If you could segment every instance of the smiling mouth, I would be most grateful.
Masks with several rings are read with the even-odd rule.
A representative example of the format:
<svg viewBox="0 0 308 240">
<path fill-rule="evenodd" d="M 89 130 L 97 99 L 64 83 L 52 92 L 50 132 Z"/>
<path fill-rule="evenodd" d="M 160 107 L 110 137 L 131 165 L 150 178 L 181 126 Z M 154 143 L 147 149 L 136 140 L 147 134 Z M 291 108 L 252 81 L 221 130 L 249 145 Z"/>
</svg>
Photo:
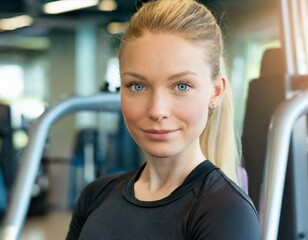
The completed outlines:
<svg viewBox="0 0 308 240">
<path fill-rule="evenodd" d="M 164 134 L 173 133 L 177 131 L 178 130 L 161 130 L 151 129 L 148 129 L 144 130 L 144 132 L 154 134 Z"/>
<path fill-rule="evenodd" d="M 171 140 L 175 136 L 174 134 L 180 130 L 178 129 L 144 129 L 142 130 L 145 134 L 146 138 L 152 141 L 159 141 L 159 142 L 163 141 L 163 142 Z"/>
</svg>

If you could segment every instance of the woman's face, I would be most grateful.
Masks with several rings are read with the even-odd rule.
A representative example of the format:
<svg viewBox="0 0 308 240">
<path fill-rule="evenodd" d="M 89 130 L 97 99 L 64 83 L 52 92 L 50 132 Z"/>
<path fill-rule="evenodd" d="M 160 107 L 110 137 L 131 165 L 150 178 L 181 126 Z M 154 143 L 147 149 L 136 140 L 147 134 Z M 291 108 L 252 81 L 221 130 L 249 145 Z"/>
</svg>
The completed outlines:
<svg viewBox="0 0 308 240">
<path fill-rule="evenodd" d="M 208 111 L 218 93 L 211 80 L 210 66 L 206 63 L 203 51 L 198 45 L 176 35 L 165 33 L 155 34 L 147 32 L 140 38 L 126 44 L 122 52 L 120 62 L 121 84 L 121 102 L 123 115 L 128 129 L 130 133 L 139 146 L 150 156 L 162 158 L 175 156 L 184 152 L 200 150 L 199 141 L 199 137 L 204 129 L 207 121 Z"/>
</svg>

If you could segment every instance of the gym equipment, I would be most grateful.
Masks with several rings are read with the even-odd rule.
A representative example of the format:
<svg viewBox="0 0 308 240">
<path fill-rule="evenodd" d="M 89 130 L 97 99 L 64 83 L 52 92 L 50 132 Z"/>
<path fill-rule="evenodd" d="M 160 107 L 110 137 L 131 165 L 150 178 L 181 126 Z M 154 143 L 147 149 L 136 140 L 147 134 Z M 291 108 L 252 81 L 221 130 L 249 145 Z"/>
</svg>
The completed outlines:
<svg viewBox="0 0 308 240">
<path fill-rule="evenodd" d="M 29 204 L 32 190 L 39 167 L 44 147 L 50 128 L 56 121 L 70 113 L 78 111 L 96 111 L 107 110 L 112 111 L 120 109 L 120 98 L 118 94 L 99 94 L 88 97 L 82 97 L 76 96 L 63 100 L 52 108 L 46 111 L 32 126 L 30 130 L 30 136 L 28 145 L 23 153 L 20 167 L 18 170 L 17 178 L 14 184 L 11 200 L 9 203 L 8 211 L 5 215 L 3 228 L 1 234 L 1 239 L 6 240 L 17 240 L 19 237 Z"/>
</svg>

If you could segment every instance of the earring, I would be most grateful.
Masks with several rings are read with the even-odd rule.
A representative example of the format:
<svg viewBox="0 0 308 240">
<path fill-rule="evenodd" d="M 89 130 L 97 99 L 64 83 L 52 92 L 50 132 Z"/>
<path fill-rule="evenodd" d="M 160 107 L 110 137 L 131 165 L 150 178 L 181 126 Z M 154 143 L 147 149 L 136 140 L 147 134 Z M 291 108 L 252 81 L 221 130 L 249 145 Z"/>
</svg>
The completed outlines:
<svg viewBox="0 0 308 240">
<path fill-rule="evenodd" d="M 216 102 L 213 102 L 212 104 L 212 108 L 215 108 L 216 106 Z"/>
</svg>

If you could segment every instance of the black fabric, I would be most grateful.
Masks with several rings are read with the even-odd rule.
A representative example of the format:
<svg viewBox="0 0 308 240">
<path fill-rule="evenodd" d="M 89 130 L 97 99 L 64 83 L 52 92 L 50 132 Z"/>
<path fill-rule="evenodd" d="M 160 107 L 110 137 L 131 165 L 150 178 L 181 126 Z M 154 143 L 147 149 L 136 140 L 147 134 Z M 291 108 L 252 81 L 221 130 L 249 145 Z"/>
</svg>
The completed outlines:
<svg viewBox="0 0 308 240">
<path fill-rule="evenodd" d="M 179 240 L 183 239 L 190 240 L 257 240 L 261 239 L 260 227 L 256 210 L 248 196 L 207 159 L 194 169 L 180 186 L 166 198 L 156 201 L 140 201 L 134 197 L 134 183 L 139 177 L 143 167 L 135 171 L 123 174 L 103 177 L 88 185 L 81 195 L 74 213 L 66 240 L 71 240 L 75 239 L 86 240 L 102 239 L 109 240 Z"/>
</svg>

